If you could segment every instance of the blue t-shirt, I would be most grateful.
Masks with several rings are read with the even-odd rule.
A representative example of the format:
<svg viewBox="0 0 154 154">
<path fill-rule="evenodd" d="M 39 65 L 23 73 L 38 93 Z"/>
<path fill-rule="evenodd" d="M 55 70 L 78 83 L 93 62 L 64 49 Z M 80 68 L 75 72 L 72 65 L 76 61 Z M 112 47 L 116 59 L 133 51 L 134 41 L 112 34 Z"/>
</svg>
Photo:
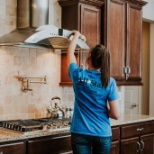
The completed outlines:
<svg viewBox="0 0 154 154">
<path fill-rule="evenodd" d="M 89 70 L 80 68 L 76 63 L 71 63 L 69 67 L 69 76 L 73 82 L 73 86 L 75 94 L 74 111 L 70 131 L 74 133 L 96 136 L 108 137 L 112 135 L 111 130 L 110 122 L 108 114 L 107 101 L 111 101 L 119 99 L 119 97 L 115 80 L 112 77 L 107 88 L 102 87 L 101 78 L 101 72 L 100 72 L 93 70 Z"/>
</svg>

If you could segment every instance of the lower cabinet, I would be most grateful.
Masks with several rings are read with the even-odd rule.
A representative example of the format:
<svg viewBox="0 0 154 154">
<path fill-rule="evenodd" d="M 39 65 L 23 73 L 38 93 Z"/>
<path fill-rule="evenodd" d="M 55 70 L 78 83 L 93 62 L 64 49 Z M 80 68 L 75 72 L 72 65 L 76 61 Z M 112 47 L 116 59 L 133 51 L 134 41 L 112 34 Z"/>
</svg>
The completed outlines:
<svg viewBox="0 0 154 154">
<path fill-rule="evenodd" d="M 137 137 L 135 138 L 125 139 L 121 141 L 121 154 L 138 154 L 139 152 L 139 147 L 140 149 L 138 142 L 139 144 L 139 138 Z"/>
<path fill-rule="evenodd" d="M 120 139 L 120 128 L 118 127 L 113 127 L 112 130 L 112 142 L 110 154 L 119 154 L 120 142 L 119 143 Z"/>
<path fill-rule="evenodd" d="M 146 122 L 137 124 L 133 124 L 128 126 L 125 126 L 121 127 L 121 154 L 154 154 L 154 122 L 152 121 L 150 122 Z"/>
<path fill-rule="evenodd" d="M 113 141 L 111 147 L 111 149 L 110 154 L 119 154 L 119 145 L 120 147 L 119 141 Z"/>
<path fill-rule="evenodd" d="M 154 154 L 154 121 L 149 121 L 145 122 L 141 122 L 130 124 L 123 125 L 112 127 L 112 143 L 111 150 L 110 154 Z M 0 143 L 0 154 L 73 154 L 71 147 L 71 137 L 70 133 L 66 133 L 64 134 L 59 134 L 41 137 L 38 137 L 20 141 L 12 142 L 9 141 Z"/>
<path fill-rule="evenodd" d="M 144 135 L 140 137 L 133 138 L 127 139 L 121 141 L 121 154 L 154 154 L 154 134 L 150 134 L 148 135 Z"/>
<path fill-rule="evenodd" d="M 28 145 L 27 154 L 71 154 L 73 153 L 71 149 L 71 136 L 69 135 L 62 135 L 60 136 L 54 136 L 32 139 L 28 141 Z"/>
<path fill-rule="evenodd" d="M 19 141 L 17 142 L 6 142 L 0 143 L 0 154 L 26 154 L 26 143 L 23 141 Z"/>
<path fill-rule="evenodd" d="M 140 152 L 142 154 L 154 154 L 154 132 L 153 134 L 145 135 L 144 135 L 140 137 L 140 141 L 142 146 Z"/>
</svg>

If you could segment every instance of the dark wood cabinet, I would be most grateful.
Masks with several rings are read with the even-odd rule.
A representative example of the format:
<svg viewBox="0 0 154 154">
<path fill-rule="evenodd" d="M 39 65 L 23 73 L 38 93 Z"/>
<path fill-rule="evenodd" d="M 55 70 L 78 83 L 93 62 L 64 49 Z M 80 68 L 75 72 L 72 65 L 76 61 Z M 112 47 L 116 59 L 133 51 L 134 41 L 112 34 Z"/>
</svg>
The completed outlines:
<svg viewBox="0 0 154 154">
<path fill-rule="evenodd" d="M 120 150 L 120 128 L 118 127 L 113 127 L 112 130 L 112 142 L 110 154 L 119 154 Z"/>
<path fill-rule="evenodd" d="M 153 154 L 154 152 L 154 122 L 152 121 L 150 122 L 146 122 L 138 124 L 134 124 L 127 126 L 125 126 L 121 127 L 121 154 Z"/>
<path fill-rule="evenodd" d="M 146 3 L 146 2 L 139 0 L 134 1 L 130 0 L 127 1 L 123 0 L 105 0 L 105 4 L 102 10 L 102 17 L 104 25 L 102 34 L 103 34 L 102 42 L 105 44 L 111 53 L 111 76 L 113 76 L 116 80 L 118 85 L 141 85 L 141 65 L 142 59 L 141 54 L 142 50 L 141 46 L 142 34 L 142 8 Z"/>
<path fill-rule="evenodd" d="M 24 141 L 19 141 L 17 142 L 6 142 L 0 143 L 0 154 L 26 154 L 26 145 Z"/>
<path fill-rule="evenodd" d="M 125 139 L 121 141 L 121 154 L 138 154 L 139 152 L 139 143 L 138 145 L 139 141 L 139 138 L 137 137 L 135 138 Z"/>
<path fill-rule="evenodd" d="M 61 53 L 61 80 L 60 85 L 63 85 L 72 86 L 72 83 L 69 77 L 68 78 L 68 73 L 66 59 L 66 53 Z M 77 63 L 80 65 L 79 59 L 80 55 L 80 53 L 75 53 L 76 59 L 77 59 Z"/>
<path fill-rule="evenodd" d="M 82 34 L 86 36 L 86 41 L 90 48 L 97 44 L 100 43 L 101 33 L 101 6 L 103 5 L 103 1 L 93 0 L 60 0 L 58 1 L 62 9 L 62 28 L 71 30 L 75 30 L 73 29 L 80 31 Z M 66 66 L 66 54 L 64 53 L 62 53 L 61 68 L 61 81 L 60 85 L 72 85 L 72 84 L 69 78 L 68 78 Z M 80 52 L 78 56 L 79 58 L 79 65 L 84 61 L 87 55 L 87 53 L 85 52 Z"/>
<path fill-rule="evenodd" d="M 148 135 L 144 135 L 140 137 L 131 138 L 122 140 L 121 143 L 121 154 L 131 154 L 129 153 L 134 154 L 153 154 L 154 152 L 154 134 L 150 134 Z"/>
<path fill-rule="evenodd" d="M 130 124 L 121 125 L 112 127 L 112 141 L 111 150 L 110 154 L 154 154 L 154 122 L 153 120 L 151 121 L 141 122 Z M 13 142 L 7 141 L 9 142 L 1 142 L 0 145 L 0 154 L 73 154 L 71 146 L 71 136 L 69 132 L 67 133 L 57 134 L 53 135 L 38 137 L 30 138 L 26 140 Z"/>
<path fill-rule="evenodd" d="M 141 147 L 142 145 L 141 149 L 142 148 L 140 151 L 140 154 L 154 154 L 154 133 L 152 134 L 144 135 L 140 137 Z"/>
<path fill-rule="evenodd" d="M 72 154 L 71 145 L 71 138 L 69 134 L 64 135 L 63 133 L 63 135 L 59 135 L 44 137 L 32 139 L 28 141 L 28 147 L 27 145 L 28 149 L 27 150 L 28 154 L 61 154 L 63 153 Z"/>
</svg>

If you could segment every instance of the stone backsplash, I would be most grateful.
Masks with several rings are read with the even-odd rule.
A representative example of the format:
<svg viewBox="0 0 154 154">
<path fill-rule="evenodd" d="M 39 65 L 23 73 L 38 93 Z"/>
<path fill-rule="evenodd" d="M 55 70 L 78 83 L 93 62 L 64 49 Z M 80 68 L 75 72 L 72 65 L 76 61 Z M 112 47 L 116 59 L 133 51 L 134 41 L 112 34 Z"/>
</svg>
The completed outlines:
<svg viewBox="0 0 154 154">
<path fill-rule="evenodd" d="M 18 47 L 10 47 L 4 46 L 0 48 L 0 120 L 11 119 L 20 119 L 37 118 L 46 117 L 47 113 L 46 108 L 52 103 L 51 98 L 58 95 L 61 99 L 60 106 L 66 106 L 73 107 L 74 95 L 72 87 L 63 86 L 65 87 L 59 86 L 60 78 L 61 56 L 59 51 L 55 52 L 51 50 L 37 49 L 24 48 Z M 0 36 L 8 33 L 16 28 L 16 14 L 17 0 L 0 0 Z M 140 95 L 138 93 L 138 87 L 134 87 L 127 89 L 125 86 L 118 87 L 121 96 L 120 103 L 120 109 L 123 114 L 125 106 L 124 101 L 130 106 L 132 102 L 138 103 L 139 102 Z M 56 0 L 50 0 L 49 23 L 59 27 L 61 27 L 61 8 Z M 21 91 L 22 85 L 21 81 L 19 81 L 17 77 L 18 75 L 30 77 L 44 77 L 46 74 L 47 80 L 47 84 L 37 83 L 31 83 L 29 87 L 33 90 L 25 93 Z M 130 97 L 126 97 L 127 92 Z M 130 113 L 134 110 L 130 110 L 129 113 Z M 128 101 L 124 99 L 129 98 Z M 137 107 L 139 108 L 139 106 L 137 103 Z M 137 94 L 138 98 L 135 97 Z"/>
<path fill-rule="evenodd" d="M 73 107 L 73 101 L 74 97 L 73 91 L 71 87 L 59 87 L 60 77 L 60 69 L 61 59 L 60 52 L 55 52 L 51 50 L 37 49 L 24 48 L 18 47 L 10 47 L 4 46 L 0 48 L 0 120 L 9 119 L 16 119 L 23 118 L 21 119 L 46 117 L 47 113 L 46 108 L 52 103 L 51 98 L 58 95 L 61 99 L 60 105 L 63 105 Z M 16 0 L 0 0 L 0 36 L 1 36 L 15 29 L 16 29 L 16 9 L 17 5 Z M 61 23 L 61 9 L 57 1 L 58 0 L 50 0 L 49 23 L 60 27 Z M 30 83 L 30 88 L 34 90 L 23 93 L 21 90 L 22 86 L 22 82 L 18 80 L 17 75 L 29 77 L 44 77 L 46 74 L 47 80 L 47 84 L 37 83 Z"/>
</svg>

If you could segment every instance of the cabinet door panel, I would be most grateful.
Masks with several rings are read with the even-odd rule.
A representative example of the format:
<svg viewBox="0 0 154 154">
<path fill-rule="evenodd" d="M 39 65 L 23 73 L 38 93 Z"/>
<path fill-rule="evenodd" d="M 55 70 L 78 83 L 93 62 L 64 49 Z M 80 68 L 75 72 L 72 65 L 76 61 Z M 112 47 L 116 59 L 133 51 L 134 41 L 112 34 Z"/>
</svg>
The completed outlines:
<svg viewBox="0 0 154 154">
<path fill-rule="evenodd" d="M 114 141 L 116 142 L 112 142 L 110 154 L 119 154 L 119 141 Z"/>
<path fill-rule="evenodd" d="M 66 54 L 66 53 L 61 53 L 61 80 L 60 85 L 72 85 L 72 83 L 68 75 L 67 63 Z M 79 60 L 80 54 L 79 53 L 75 53 L 76 58 L 77 60 L 77 62 L 80 66 Z"/>
<path fill-rule="evenodd" d="M 54 137 L 48 138 L 50 137 L 46 138 L 42 138 L 28 141 L 28 154 L 55 154 L 66 153 L 70 153 L 72 152 L 71 147 L 71 139 L 70 135 L 66 136 Z"/>
<path fill-rule="evenodd" d="M 112 128 L 112 141 L 119 140 L 120 138 L 120 128 L 118 127 L 114 127 L 116 128 Z"/>
<path fill-rule="evenodd" d="M 86 5 L 81 5 L 81 33 L 85 35 L 87 39 L 88 40 L 86 40 L 89 46 L 90 47 L 96 46 L 95 45 L 100 43 L 100 22 L 101 24 L 100 16 L 101 10 L 98 8 L 94 6 Z"/>
<path fill-rule="evenodd" d="M 123 140 L 121 140 L 121 154 L 138 154 L 139 152 L 138 148 L 139 148 L 137 145 L 138 142 L 139 144 L 139 139 L 137 136 L 136 138 L 132 138 Z"/>
<path fill-rule="evenodd" d="M 112 76 L 117 80 L 123 80 L 125 79 L 125 75 L 123 72 L 123 68 L 125 65 L 125 13 L 125 3 L 119 0 L 107 0 L 107 39 L 107 47 L 109 50 L 111 54 L 111 76 Z"/>
<path fill-rule="evenodd" d="M 5 154 L 25 154 L 26 152 L 25 146 L 26 148 L 26 146 L 24 142 L 18 142 L 16 143 L 8 143 L 0 145 L 0 153 Z"/>
<path fill-rule="evenodd" d="M 140 141 L 141 145 L 141 150 L 140 154 L 154 154 L 154 134 L 151 134 L 142 136 L 141 137 Z"/>
<path fill-rule="evenodd" d="M 128 80 L 141 80 L 141 49 L 142 51 L 141 47 L 142 29 L 142 7 L 137 7 L 137 4 L 135 7 L 133 4 L 129 3 L 127 5 L 127 40 L 127 54 L 126 65 L 130 67 L 131 70 L 129 76 Z"/>
</svg>

